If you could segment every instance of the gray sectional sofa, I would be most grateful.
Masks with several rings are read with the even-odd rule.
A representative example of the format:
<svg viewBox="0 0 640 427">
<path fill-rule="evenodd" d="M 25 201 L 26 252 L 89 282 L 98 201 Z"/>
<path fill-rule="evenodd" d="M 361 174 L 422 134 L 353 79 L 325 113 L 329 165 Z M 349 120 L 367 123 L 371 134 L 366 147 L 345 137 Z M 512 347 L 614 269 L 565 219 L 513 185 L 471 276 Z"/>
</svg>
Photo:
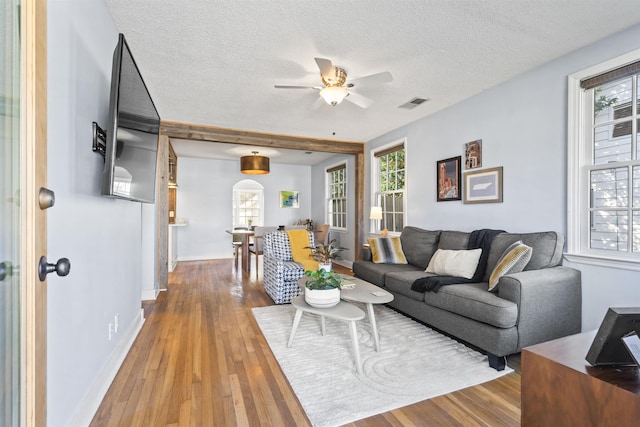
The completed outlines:
<svg viewBox="0 0 640 427">
<path fill-rule="evenodd" d="M 466 283 L 443 286 L 436 292 L 417 292 L 410 289 L 416 279 L 432 274 L 424 272 L 436 249 L 466 250 L 471 233 L 456 231 L 433 231 L 412 227 L 405 227 L 400 238 L 407 264 L 376 264 L 371 261 L 370 252 L 363 251 L 363 260 L 355 261 L 352 268 L 355 275 L 385 289 L 394 295 L 394 301 L 389 304 L 393 308 L 487 352 L 491 366 L 499 370 L 504 369 L 507 355 L 519 352 L 524 347 L 581 332 L 581 271 L 562 266 L 563 235 L 555 232 L 544 232 L 520 234 L 500 232 L 491 243 L 484 280 L 478 283 Z M 507 247 L 518 240 L 533 248 L 531 258 L 523 271 L 502 276 L 493 292 L 488 291 L 488 279 L 493 269 Z"/>
</svg>

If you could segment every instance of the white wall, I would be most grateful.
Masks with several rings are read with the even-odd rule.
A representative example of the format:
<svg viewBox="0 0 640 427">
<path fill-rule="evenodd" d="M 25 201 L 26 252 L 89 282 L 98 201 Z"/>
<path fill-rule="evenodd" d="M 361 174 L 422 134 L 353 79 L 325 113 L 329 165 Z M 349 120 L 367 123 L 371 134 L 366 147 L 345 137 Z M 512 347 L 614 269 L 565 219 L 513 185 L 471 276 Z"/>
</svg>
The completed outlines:
<svg viewBox="0 0 640 427">
<path fill-rule="evenodd" d="M 311 166 L 305 166 L 278 164 L 271 163 L 270 174 L 250 176 L 240 173 L 239 161 L 199 159 L 180 157 L 178 161 L 179 165 L 177 199 L 177 217 L 189 219 L 189 226 L 179 227 L 176 231 L 178 243 L 178 261 L 203 259 L 232 258 L 231 236 L 224 231 L 232 228 L 232 188 L 238 181 L 250 178 L 264 186 L 265 208 L 265 225 L 291 225 L 299 220 L 311 217 Z M 279 208 L 279 194 L 280 190 L 296 190 L 300 192 L 300 208 Z"/>
<path fill-rule="evenodd" d="M 479 228 L 498 228 L 513 232 L 553 230 L 566 234 L 567 194 L 567 75 L 640 47 L 640 25 L 563 57 L 496 87 L 487 90 L 446 110 L 395 130 L 368 143 L 368 150 L 407 136 L 407 224 L 432 229 L 472 230 Z M 436 202 L 436 161 L 464 154 L 464 143 L 482 138 L 482 168 L 504 166 L 504 202 L 499 204 L 464 205 L 461 201 Z M 583 331 L 597 328 L 609 306 L 640 306 L 639 272 L 600 268 L 564 262 L 583 271 Z M 370 183 L 368 182 L 365 206 L 370 206 Z M 367 156 L 367 167 L 369 171 L 371 159 Z"/>
<path fill-rule="evenodd" d="M 103 0 L 48 1 L 48 185 L 56 194 L 56 205 L 48 211 L 48 258 L 53 262 L 63 256 L 71 260 L 70 274 L 62 279 L 53 274 L 48 276 L 47 339 L 47 395 L 48 426 L 63 426 L 85 421 L 102 397 L 99 392 L 109 385 L 108 377 L 140 325 L 141 264 L 141 204 L 101 197 L 100 188 L 103 159 L 92 151 L 92 120 L 107 126 L 112 56 L 118 35 Z M 108 325 L 117 313 L 120 318 L 119 331 L 112 340 L 108 340 Z"/>
</svg>

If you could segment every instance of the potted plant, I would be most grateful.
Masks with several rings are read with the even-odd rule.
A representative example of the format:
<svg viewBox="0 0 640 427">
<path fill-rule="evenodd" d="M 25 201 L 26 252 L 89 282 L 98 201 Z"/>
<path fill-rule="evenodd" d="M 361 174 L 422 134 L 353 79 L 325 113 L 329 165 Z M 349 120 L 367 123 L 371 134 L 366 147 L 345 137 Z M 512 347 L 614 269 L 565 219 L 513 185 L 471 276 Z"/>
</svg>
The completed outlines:
<svg viewBox="0 0 640 427">
<path fill-rule="evenodd" d="M 327 308 L 337 305 L 340 300 L 340 288 L 342 280 L 341 276 L 330 270 L 319 269 L 314 271 L 307 270 L 304 275 L 310 278 L 305 282 L 305 300 L 310 306 L 318 308 Z"/>
<path fill-rule="evenodd" d="M 346 250 L 346 248 L 337 246 L 337 240 L 333 238 L 327 245 L 321 244 L 314 247 L 308 247 L 311 251 L 311 257 L 319 263 L 319 268 L 321 269 L 332 270 L 332 260 L 338 258 L 341 251 Z"/>
</svg>

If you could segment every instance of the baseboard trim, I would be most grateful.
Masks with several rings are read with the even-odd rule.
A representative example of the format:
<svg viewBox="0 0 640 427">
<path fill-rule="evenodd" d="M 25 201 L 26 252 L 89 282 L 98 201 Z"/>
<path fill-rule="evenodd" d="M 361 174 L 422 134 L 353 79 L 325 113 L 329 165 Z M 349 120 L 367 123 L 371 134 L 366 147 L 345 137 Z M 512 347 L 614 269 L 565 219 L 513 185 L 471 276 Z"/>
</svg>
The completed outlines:
<svg viewBox="0 0 640 427">
<path fill-rule="evenodd" d="M 184 257 L 179 257 L 176 262 L 186 261 L 184 262 L 191 261 L 202 261 L 216 259 L 234 259 L 230 256 L 219 256 L 212 255 L 208 256 Z M 332 262 L 340 265 L 350 269 L 352 268 L 353 262 L 348 260 L 333 260 Z"/>
<path fill-rule="evenodd" d="M 114 349 L 106 364 L 96 379 L 83 400 L 77 407 L 78 408 L 71 420 L 68 426 L 89 426 L 92 420 L 121 366 L 143 325 L 145 321 L 144 316 L 144 310 L 140 309 L 140 316 L 127 330 L 125 336 Z"/>
<path fill-rule="evenodd" d="M 218 259 L 233 259 L 233 255 L 231 254 L 209 254 L 211 255 L 193 256 L 182 256 L 178 257 L 176 261 L 177 263 L 183 261 L 200 261 Z"/>
<path fill-rule="evenodd" d="M 333 263 L 340 265 L 347 268 L 352 269 L 353 263 L 352 261 L 344 260 L 333 260 Z"/>
<path fill-rule="evenodd" d="M 160 291 L 159 289 L 143 289 L 142 292 L 141 297 L 142 301 L 152 300 L 156 300 L 158 295 L 159 295 Z"/>
</svg>

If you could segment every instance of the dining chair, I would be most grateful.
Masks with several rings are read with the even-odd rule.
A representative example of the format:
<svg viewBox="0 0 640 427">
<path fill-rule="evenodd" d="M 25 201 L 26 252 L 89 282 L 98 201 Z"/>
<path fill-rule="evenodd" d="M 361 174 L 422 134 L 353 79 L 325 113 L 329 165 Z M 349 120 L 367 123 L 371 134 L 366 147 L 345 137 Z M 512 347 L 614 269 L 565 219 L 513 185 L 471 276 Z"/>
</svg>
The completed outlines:
<svg viewBox="0 0 640 427">
<path fill-rule="evenodd" d="M 288 230 L 305 229 L 308 227 L 305 225 L 287 225 L 289 226 L 285 226 L 285 231 Z"/>
<path fill-rule="evenodd" d="M 244 237 L 240 234 L 232 234 L 232 239 L 233 253 L 235 260 L 235 268 L 237 268 L 238 264 L 239 252 L 242 245 L 242 237 Z M 237 226 L 239 227 L 234 227 L 233 230 L 248 230 L 248 227 L 247 227 Z"/>
<path fill-rule="evenodd" d="M 263 253 L 264 235 L 273 232 L 277 231 L 278 227 L 274 226 L 256 226 L 254 229 L 254 245 L 248 249 L 251 257 L 251 254 L 255 255 L 256 265 L 256 277 L 258 277 L 259 260 L 259 256 L 264 254 Z"/>
</svg>

